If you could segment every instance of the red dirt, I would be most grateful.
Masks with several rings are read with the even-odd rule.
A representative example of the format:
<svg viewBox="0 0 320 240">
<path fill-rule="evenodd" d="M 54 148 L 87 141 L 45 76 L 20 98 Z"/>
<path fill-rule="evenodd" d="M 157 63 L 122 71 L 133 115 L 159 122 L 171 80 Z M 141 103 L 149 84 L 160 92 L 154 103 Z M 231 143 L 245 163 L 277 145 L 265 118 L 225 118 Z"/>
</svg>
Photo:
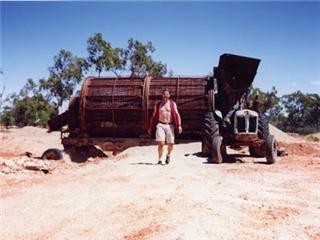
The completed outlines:
<svg viewBox="0 0 320 240">
<path fill-rule="evenodd" d="M 205 158 L 197 157 L 201 147 L 200 143 L 183 144 L 175 146 L 170 166 L 156 166 L 156 147 L 152 146 L 131 148 L 118 156 L 107 159 L 95 159 L 84 164 L 72 164 L 67 159 L 55 163 L 55 169 L 49 174 L 31 171 L 0 175 L 0 199 L 1 239 L 123 239 L 127 240 L 194 239 L 304 239 L 316 240 L 320 238 L 320 155 L 320 144 L 304 142 L 281 142 L 280 146 L 284 146 L 289 155 L 281 158 L 273 165 L 267 165 L 265 158 L 251 158 L 246 151 L 239 155 L 235 155 L 233 150 L 227 149 L 233 160 L 219 165 L 207 164 Z M 1 147 L 9 152 L 10 146 L 20 146 L 21 150 L 28 151 L 30 147 L 39 152 L 43 151 L 49 141 L 55 147 L 59 147 L 59 138 L 35 129 L 21 129 L 14 136 L 10 135 Z M 27 144 L 18 136 L 25 136 L 31 130 L 35 137 L 30 136 Z M 30 142 L 35 141 L 40 135 L 42 142 L 33 147 Z"/>
<path fill-rule="evenodd" d="M 284 147 L 288 155 L 307 156 L 316 157 L 320 157 L 320 153 L 319 144 L 307 142 L 297 143 L 291 143 L 279 142 L 279 147 Z"/>
</svg>

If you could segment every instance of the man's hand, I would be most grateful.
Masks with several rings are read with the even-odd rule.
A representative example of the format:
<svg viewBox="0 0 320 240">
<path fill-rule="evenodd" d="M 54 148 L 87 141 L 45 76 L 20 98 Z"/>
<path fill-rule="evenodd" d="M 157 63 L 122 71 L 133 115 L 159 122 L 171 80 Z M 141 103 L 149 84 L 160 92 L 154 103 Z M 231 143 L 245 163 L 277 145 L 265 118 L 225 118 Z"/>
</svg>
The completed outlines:
<svg viewBox="0 0 320 240">
<path fill-rule="evenodd" d="M 179 126 L 178 130 L 179 134 L 181 134 L 183 130 L 181 126 Z"/>
<path fill-rule="evenodd" d="M 147 128 L 149 129 L 147 131 L 150 136 L 151 134 L 151 128 Z"/>
</svg>

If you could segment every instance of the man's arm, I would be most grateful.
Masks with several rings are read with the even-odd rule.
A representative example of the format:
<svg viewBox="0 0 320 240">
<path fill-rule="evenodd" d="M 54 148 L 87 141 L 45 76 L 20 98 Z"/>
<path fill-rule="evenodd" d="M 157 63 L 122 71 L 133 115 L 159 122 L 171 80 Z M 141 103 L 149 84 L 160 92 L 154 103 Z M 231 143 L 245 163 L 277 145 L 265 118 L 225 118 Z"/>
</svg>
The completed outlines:
<svg viewBox="0 0 320 240">
<path fill-rule="evenodd" d="M 174 103 L 174 109 L 176 113 L 178 118 L 179 132 L 180 134 L 182 132 L 181 121 L 181 117 L 178 110 L 176 103 Z"/>
</svg>

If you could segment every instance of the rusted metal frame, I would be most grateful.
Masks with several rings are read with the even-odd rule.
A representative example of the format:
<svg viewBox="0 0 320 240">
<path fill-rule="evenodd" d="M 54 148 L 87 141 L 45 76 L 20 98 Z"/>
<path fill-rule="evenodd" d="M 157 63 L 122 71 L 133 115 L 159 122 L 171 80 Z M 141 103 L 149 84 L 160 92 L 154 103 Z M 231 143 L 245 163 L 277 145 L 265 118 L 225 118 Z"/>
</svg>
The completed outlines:
<svg viewBox="0 0 320 240">
<path fill-rule="evenodd" d="M 204 98 L 204 96 L 195 96 L 195 97 L 187 101 L 180 102 L 180 105 L 188 104 L 188 103 L 199 100 L 203 100 Z"/>
<path fill-rule="evenodd" d="M 115 120 L 115 113 L 114 98 L 114 94 L 116 86 L 117 80 L 117 78 L 114 78 L 114 81 L 111 94 L 112 98 L 112 105 L 111 103 L 112 109 L 112 137 L 115 138 L 115 125 L 116 127 Z"/>
<path fill-rule="evenodd" d="M 176 82 L 176 103 L 178 106 L 179 94 L 179 88 L 180 80 L 180 76 L 178 76 Z"/>
<path fill-rule="evenodd" d="M 107 82 L 113 82 L 114 78 L 121 79 L 121 82 L 127 81 L 129 82 L 136 81 L 140 81 L 144 79 L 142 78 L 131 78 L 119 77 L 121 78 L 117 77 L 109 77 L 111 78 L 92 78 L 95 83 L 93 84 L 98 85 L 103 85 Z"/>
<path fill-rule="evenodd" d="M 149 116 L 148 112 L 149 108 L 149 96 L 150 84 L 152 77 L 148 76 L 146 77 L 145 77 L 143 85 L 142 103 L 143 112 L 144 126 L 144 130 L 147 131 L 149 126 Z"/>
<path fill-rule="evenodd" d="M 80 123 L 81 134 L 83 135 L 87 135 L 87 130 L 86 121 L 85 116 L 86 118 L 86 98 L 88 91 L 88 86 L 94 78 L 93 77 L 89 77 L 84 80 L 83 86 L 81 90 L 80 97 L 80 105 L 79 109 Z"/>
<path fill-rule="evenodd" d="M 113 83 L 104 83 L 96 84 L 96 82 L 93 86 L 98 88 L 107 87 L 112 87 L 113 85 Z M 118 81 L 117 86 L 128 86 L 128 83 L 119 82 Z M 139 83 L 138 81 L 136 82 L 135 82 L 131 85 L 134 86 L 138 86 L 142 83 Z M 123 81 L 122 78 L 121 81 Z"/>
<path fill-rule="evenodd" d="M 201 85 L 206 86 L 206 80 L 198 81 L 192 80 L 191 82 L 191 80 L 187 82 L 187 81 L 180 78 L 179 77 L 180 82 L 180 85 L 183 86 L 193 86 L 198 87 L 201 83 Z M 158 83 L 154 82 L 151 84 L 154 86 L 163 86 L 164 84 L 165 83 L 157 82 Z M 173 87 L 177 84 L 167 82 L 166 86 L 171 87 Z"/>
<path fill-rule="evenodd" d="M 130 86 L 127 87 L 131 89 L 123 89 L 119 90 L 116 92 L 117 94 L 122 93 L 124 93 L 128 91 L 129 90 L 136 90 L 134 89 L 139 88 L 141 87 L 141 83 L 140 85 L 136 85 Z M 105 95 L 100 95 L 94 94 L 96 95 L 90 95 L 93 97 L 105 97 Z M 92 89 L 96 88 L 97 89 L 101 87 L 93 86 L 88 86 Z M 109 85 L 108 87 L 104 87 L 106 88 L 104 89 L 113 88 L 113 85 Z M 90 90 L 95 93 L 95 91 L 98 91 L 96 90 Z M 117 84 L 117 87 L 119 87 L 119 84 Z M 119 97 L 123 97 L 121 96 L 116 96 Z M 124 84 L 123 86 L 125 86 Z"/>
</svg>

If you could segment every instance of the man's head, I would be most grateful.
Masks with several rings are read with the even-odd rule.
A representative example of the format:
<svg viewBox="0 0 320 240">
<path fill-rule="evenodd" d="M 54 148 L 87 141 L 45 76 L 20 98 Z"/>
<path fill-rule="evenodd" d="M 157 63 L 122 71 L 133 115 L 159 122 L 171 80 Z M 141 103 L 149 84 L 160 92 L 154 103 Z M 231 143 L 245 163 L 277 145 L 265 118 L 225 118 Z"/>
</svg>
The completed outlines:
<svg viewBox="0 0 320 240">
<path fill-rule="evenodd" d="M 168 89 L 167 88 L 163 90 L 162 93 L 162 99 L 165 101 L 169 99 L 170 97 L 170 93 Z"/>
</svg>

